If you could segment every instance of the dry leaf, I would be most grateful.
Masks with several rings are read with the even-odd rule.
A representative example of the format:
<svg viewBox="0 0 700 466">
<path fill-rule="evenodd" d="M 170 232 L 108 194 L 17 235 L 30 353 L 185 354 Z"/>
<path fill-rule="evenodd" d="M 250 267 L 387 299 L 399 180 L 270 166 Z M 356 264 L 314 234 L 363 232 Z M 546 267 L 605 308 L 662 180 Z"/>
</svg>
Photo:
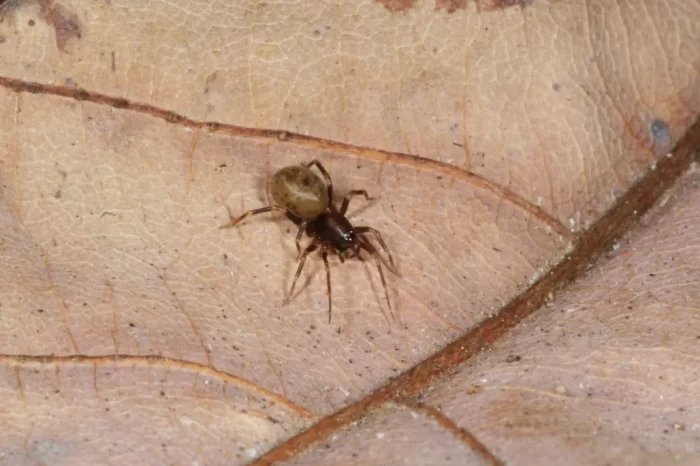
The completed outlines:
<svg viewBox="0 0 700 466">
<path fill-rule="evenodd" d="M 0 321 L 0 458 L 11 464 L 263 464 L 402 464 L 574 462 L 582 464 L 697 464 L 700 453 L 694 385 L 700 297 L 696 290 L 697 174 L 690 173 L 668 203 L 588 276 L 578 278 L 690 165 L 698 143 L 700 7 L 692 2 L 389 1 L 330 3 L 230 3 L 8 0 L 0 3 Z M 331 172 L 338 197 L 352 189 L 366 189 L 376 200 L 352 202 L 352 222 L 381 230 L 402 274 L 386 276 L 397 322 L 392 319 L 372 262 L 332 262 L 334 319 L 329 326 L 323 264 L 317 256 L 309 260 L 299 292 L 288 306 L 281 305 L 295 269 L 295 225 L 278 215 L 257 216 L 234 230 L 221 230 L 228 214 L 267 205 L 266 183 L 277 168 L 315 158 Z M 547 299 L 550 304 L 511 333 L 506 332 Z M 569 291 L 554 301 L 554 293 L 574 279 Z"/>
</svg>

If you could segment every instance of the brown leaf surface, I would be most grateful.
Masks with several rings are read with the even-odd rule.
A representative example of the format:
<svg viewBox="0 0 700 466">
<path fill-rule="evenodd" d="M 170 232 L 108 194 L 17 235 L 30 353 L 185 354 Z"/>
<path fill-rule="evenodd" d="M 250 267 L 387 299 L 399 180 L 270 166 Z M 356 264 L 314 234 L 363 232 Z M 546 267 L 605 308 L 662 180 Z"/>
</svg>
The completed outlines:
<svg viewBox="0 0 700 466">
<path fill-rule="evenodd" d="M 700 268 L 700 234 L 700 167 L 696 166 L 661 202 L 661 207 L 643 219 L 643 228 L 617 243 L 602 264 L 532 317 L 522 322 L 509 336 L 458 369 L 455 374 L 432 387 L 419 401 L 403 407 L 390 403 L 324 444 L 320 442 L 288 464 L 404 464 L 405 458 L 412 458 L 409 464 L 539 464 L 696 465 L 700 460 L 700 399 L 698 391 L 700 348 Z M 474 437 L 484 443 L 471 447 L 478 455 L 458 452 L 458 445 L 471 445 Z"/>
<path fill-rule="evenodd" d="M 442 413 L 483 441 L 490 450 L 508 463 L 535 464 L 539 462 L 558 463 L 560 458 L 576 458 L 575 464 L 616 464 L 645 465 L 698 464 L 700 460 L 700 392 L 698 388 L 700 351 L 700 234 L 700 172 L 697 165 L 676 190 L 661 201 L 662 208 L 643 219 L 643 228 L 616 244 L 603 263 L 490 350 L 480 355 L 424 397 L 423 402 L 440 408 Z"/>
<path fill-rule="evenodd" d="M 0 451 L 11 464 L 243 464 L 282 444 L 259 462 L 281 459 L 301 464 L 332 463 L 440 464 L 447 457 L 487 463 L 581 456 L 589 463 L 640 461 L 645 450 L 680 462 L 695 459 L 699 443 L 693 423 L 693 332 L 700 332 L 692 313 L 700 299 L 683 277 L 692 262 L 675 229 L 646 242 L 687 257 L 687 268 L 671 263 L 662 279 L 631 284 L 641 269 L 626 277 L 600 270 L 575 284 L 561 315 L 545 311 L 444 382 L 436 381 L 504 332 L 588 263 L 689 164 L 698 129 L 691 126 L 700 108 L 700 5 L 686 2 L 523 2 L 524 7 L 504 7 L 513 2 L 213 3 L 60 2 L 11 0 L 0 3 L 0 382 Z M 287 307 L 281 303 L 294 271 L 294 225 L 278 216 L 264 216 L 227 231 L 226 205 L 236 213 L 266 204 L 265 182 L 277 168 L 317 157 L 332 173 L 337 194 L 366 188 L 377 200 L 351 205 L 352 220 L 381 230 L 396 258 L 402 276 L 387 276 L 397 322 L 392 320 L 374 266 L 356 261 L 333 264 L 334 322 L 328 326 L 322 263 L 310 259 L 300 292 Z M 674 204 L 688 219 L 689 231 L 698 230 L 698 218 L 692 174 Z M 662 306 L 646 297 L 652 284 L 676 292 Z M 604 300 L 640 306 L 621 330 L 619 309 Z M 558 329 L 548 342 L 538 330 L 546 326 Z M 520 302 L 529 310 L 508 314 L 508 305 Z M 412 396 L 432 388 L 419 404 Z M 673 158 L 664 157 L 685 136 Z"/>
<path fill-rule="evenodd" d="M 135 7 L 129 1 L 91 2 L 36 0 L 9 0 L 1 35 L 0 67 L 6 77 L 76 87 L 178 112 L 194 118 L 250 127 L 280 129 L 365 147 L 419 155 L 463 168 L 492 181 L 543 208 L 576 232 L 590 225 L 688 129 L 700 104 L 697 88 L 700 5 L 684 0 L 661 2 L 536 2 L 524 8 L 492 8 L 528 2 L 505 1 L 456 4 L 452 7 L 412 1 L 324 3 L 279 3 L 237 2 L 229 6 L 178 1 Z M 535 175 L 543 180 L 533 185 Z"/>
</svg>

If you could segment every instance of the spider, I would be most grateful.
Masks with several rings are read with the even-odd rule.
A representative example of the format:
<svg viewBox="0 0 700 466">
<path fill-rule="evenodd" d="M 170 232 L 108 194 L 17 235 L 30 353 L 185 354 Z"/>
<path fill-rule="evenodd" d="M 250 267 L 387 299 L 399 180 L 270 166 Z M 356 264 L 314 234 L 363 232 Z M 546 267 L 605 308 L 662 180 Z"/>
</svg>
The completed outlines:
<svg viewBox="0 0 700 466">
<path fill-rule="evenodd" d="M 362 195 L 368 201 L 372 199 L 365 190 L 352 190 L 344 198 L 339 210 L 334 206 L 333 185 L 330 175 L 317 159 L 304 164 L 285 167 L 281 169 L 273 176 L 271 189 L 273 204 L 266 207 L 250 210 L 235 218 L 227 205 L 230 223 L 221 227 L 223 229 L 235 227 L 248 216 L 274 211 L 282 212 L 299 227 L 296 237 L 296 245 L 299 264 L 290 289 L 283 304 L 288 304 L 292 298 L 295 286 L 309 254 L 319 249 L 325 266 L 326 274 L 328 302 L 328 321 L 331 322 L 332 310 L 331 276 L 328 258 L 329 253 L 335 253 L 343 264 L 346 259 L 354 257 L 362 260 L 360 252 L 364 250 L 374 258 L 381 280 L 389 309 L 391 305 L 382 266 L 383 259 L 365 235 L 372 234 L 388 256 L 388 265 L 391 272 L 397 274 L 392 256 L 379 231 L 368 226 L 352 226 L 346 215 L 351 198 Z M 313 240 L 302 252 L 300 243 L 304 232 Z M 323 177 L 323 181 L 310 167 L 316 167 Z"/>
</svg>

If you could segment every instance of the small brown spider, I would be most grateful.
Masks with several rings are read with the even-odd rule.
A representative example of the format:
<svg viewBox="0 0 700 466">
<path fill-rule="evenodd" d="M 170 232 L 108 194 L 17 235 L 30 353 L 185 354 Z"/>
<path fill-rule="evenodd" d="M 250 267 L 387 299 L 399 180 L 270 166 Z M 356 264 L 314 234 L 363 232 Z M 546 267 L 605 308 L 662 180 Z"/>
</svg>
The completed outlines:
<svg viewBox="0 0 700 466">
<path fill-rule="evenodd" d="M 397 274 L 391 254 L 379 231 L 367 226 L 353 227 L 345 215 L 352 197 L 362 195 L 367 201 L 372 199 L 365 190 L 352 190 L 345 197 L 339 210 L 333 205 L 333 185 L 330 176 L 319 161 L 315 160 L 301 165 L 284 167 L 273 176 L 271 191 L 273 199 L 273 205 L 248 211 L 235 219 L 227 206 L 230 223 L 219 228 L 233 228 L 248 216 L 273 211 L 281 211 L 299 227 L 296 237 L 299 264 L 288 295 L 285 300 L 284 305 L 292 299 L 294 288 L 303 268 L 307 255 L 320 248 L 326 271 L 329 318 L 329 324 L 332 316 L 331 293 L 331 279 L 330 268 L 327 257 L 329 252 L 337 254 L 341 262 L 353 257 L 361 259 L 360 250 L 368 252 L 375 260 L 385 293 L 389 309 L 391 305 L 382 266 L 383 259 L 364 235 L 369 233 L 373 234 L 388 256 L 390 270 Z M 300 242 L 304 232 L 313 240 L 302 252 Z M 312 165 L 316 167 L 324 177 L 325 183 L 311 169 Z"/>
</svg>

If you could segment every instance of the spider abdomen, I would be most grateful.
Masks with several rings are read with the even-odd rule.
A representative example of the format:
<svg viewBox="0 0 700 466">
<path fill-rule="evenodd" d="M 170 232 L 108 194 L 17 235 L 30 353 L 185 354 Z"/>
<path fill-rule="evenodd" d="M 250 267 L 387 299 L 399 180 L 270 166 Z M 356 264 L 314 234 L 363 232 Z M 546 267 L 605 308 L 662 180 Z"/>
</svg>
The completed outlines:
<svg viewBox="0 0 700 466">
<path fill-rule="evenodd" d="M 313 220 L 328 209 L 329 201 L 327 187 L 323 181 L 309 168 L 304 166 L 287 166 L 275 173 L 271 185 L 271 193 L 275 204 L 285 209 L 302 220 Z"/>
</svg>

